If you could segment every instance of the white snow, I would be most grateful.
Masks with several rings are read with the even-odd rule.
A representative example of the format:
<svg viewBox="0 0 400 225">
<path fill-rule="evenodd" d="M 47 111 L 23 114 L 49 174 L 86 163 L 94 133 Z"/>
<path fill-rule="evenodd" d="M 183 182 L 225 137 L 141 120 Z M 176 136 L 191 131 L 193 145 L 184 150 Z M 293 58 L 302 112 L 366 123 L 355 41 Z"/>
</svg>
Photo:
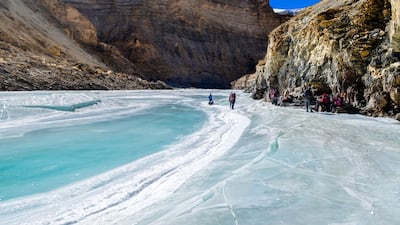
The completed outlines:
<svg viewBox="0 0 400 225">
<path fill-rule="evenodd" d="M 285 9 L 273 8 L 273 10 L 275 13 L 282 14 L 296 15 L 297 14 L 301 11 L 305 9 L 304 8 L 290 9 Z"/>
</svg>

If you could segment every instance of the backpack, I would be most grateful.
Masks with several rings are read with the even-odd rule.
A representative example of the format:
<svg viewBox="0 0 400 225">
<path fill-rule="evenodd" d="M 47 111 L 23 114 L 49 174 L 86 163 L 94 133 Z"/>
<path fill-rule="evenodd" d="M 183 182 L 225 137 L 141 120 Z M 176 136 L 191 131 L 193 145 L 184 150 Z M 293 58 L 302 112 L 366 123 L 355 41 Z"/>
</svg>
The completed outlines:
<svg viewBox="0 0 400 225">
<path fill-rule="evenodd" d="M 308 88 L 304 94 L 305 97 L 312 97 L 312 91 L 309 89 Z"/>
</svg>

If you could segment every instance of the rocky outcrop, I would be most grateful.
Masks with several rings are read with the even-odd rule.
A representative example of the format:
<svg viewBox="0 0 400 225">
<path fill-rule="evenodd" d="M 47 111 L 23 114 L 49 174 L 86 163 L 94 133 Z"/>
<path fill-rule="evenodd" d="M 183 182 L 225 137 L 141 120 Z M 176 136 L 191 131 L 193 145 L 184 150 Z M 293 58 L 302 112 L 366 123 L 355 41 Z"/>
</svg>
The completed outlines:
<svg viewBox="0 0 400 225">
<path fill-rule="evenodd" d="M 23 52 L 18 48 L 4 42 L 0 42 L 0 55 L 4 55 L 0 59 L 0 91 L 11 91 L 50 90 L 105 90 L 162 89 L 171 89 L 171 87 L 160 81 L 154 82 L 148 82 L 136 76 L 129 75 L 115 72 L 107 68 L 94 66 L 43 55 L 38 55 L 31 52 Z"/>
<path fill-rule="evenodd" d="M 249 93 L 257 91 L 256 90 L 258 80 L 257 82 L 257 80 L 259 76 L 259 74 L 263 73 L 264 68 L 265 64 L 265 60 L 260 60 L 256 66 L 256 73 L 249 74 L 245 75 L 238 79 L 231 82 L 231 88 L 234 89 L 244 90 L 244 91 Z"/>
<path fill-rule="evenodd" d="M 39 54 L 44 54 L 57 57 L 70 58 L 87 64 L 99 66 L 105 66 L 104 64 L 87 52 L 74 40 L 69 37 L 57 21 L 50 17 L 40 6 L 39 2 L 35 0 L 17 0 L 13 1 L 9 0 L 5 0 L 1 2 L 5 7 L 0 10 L 0 33 L 1 31 L 0 40 L 1 41 L 8 43 L 25 51 L 35 52 Z"/>
<path fill-rule="evenodd" d="M 230 82 L 243 74 L 254 72 L 254 67 L 259 59 L 264 55 L 267 44 L 267 34 L 286 18 L 275 14 L 269 5 L 269 0 L 134 0 L 121 0 L 117 1 L 105 0 L 94 1 L 86 0 L 79 1 L 71 0 L 62 0 L 66 5 L 75 7 L 83 15 L 90 20 L 96 29 L 98 41 L 102 43 L 99 47 L 114 48 L 123 55 L 144 78 L 152 80 L 162 80 L 177 86 L 186 86 L 216 88 L 228 87 Z M 129 72 L 131 68 L 117 60 L 113 60 L 115 69 L 120 71 Z"/>
<path fill-rule="evenodd" d="M 343 96 L 347 103 L 359 109 L 365 114 L 377 116 L 393 116 L 399 112 L 400 81 L 399 34 L 400 18 L 399 14 L 400 6 L 398 0 L 325 0 L 312 7 L 306 9 L 293 18 L 276 29 L 269 36 L 269 43 L 265 60 L 265 65 L 258 68 L 254 96 L 258 98 L 264 97 L 272 89 L 278 89 L 281 94 L 287 94 L 299 98 L 306 86 L 312 85 L 316 94 L 328 93 Z"/>
<path fill-rule="evenodd" d="M 100 40 L 97 35 L 97 28 L 84 16 L 75 8 L 69 4 L 65 4 L 58 0 L 36 0 L 30 4 L 37 6 L 35 7 L 41 6 L 42 9 L 46 11 L 45 15 L 48 15 L 49 21 L 55 21 L 60 23 L 61 29 L 67 34 L 69 38 L 82 45 L 80 47 L 85 49 L 85 51 L 89 51 L 92 55 L 101 60 L 101 62 L 114 70 L 134 75 L 140 75 L 137 69 L 133 63 L 127 59 L 119 49 Z"/>
<path fill-rule="evenodd" d="M 94 54 L 90 54 L 81 44 L 88 46 L 98 46 L 96 30 L 93 25 L 74 8 L 61 4 L 55 0 L 1 0 L 0 5 L 0 91 L 17 90 L 74 90 L 83 89 L 87 90 L 100 89 L 104 90 L 125 89 L 165 89 L 171 87 L 162 82 L 148 82 L 138 77 L 136 73 L 125 74 L 114 72 Z M 103 52 L 111 52 L 106 50 Z"/>
<path fill-rule="evenodd" d="M 49 12 L 50 14 L 49 18 L 54 21 L 58 21 L 63 27 L 69 38 L 88 45 L 95 46 L 98 44 L 97 31 L 93 24 L 85 17 L 75 8 L 69 5 L 65 5 L 57 0 L 37 0 L 31 3 L 32 4 L 36 3 L 36 5 L 41 6 Z"/>
</svg>

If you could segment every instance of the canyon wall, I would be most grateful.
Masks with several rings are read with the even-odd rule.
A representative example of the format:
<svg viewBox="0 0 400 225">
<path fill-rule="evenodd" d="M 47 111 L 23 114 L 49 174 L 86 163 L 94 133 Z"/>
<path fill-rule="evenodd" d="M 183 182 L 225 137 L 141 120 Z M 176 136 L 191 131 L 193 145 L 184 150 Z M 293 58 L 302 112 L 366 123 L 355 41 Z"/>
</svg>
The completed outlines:
<svg viewBox="0 0 400 225">
<path fill-rule="evenodd" d="M 133 67 L 143 78 L 151 80 L 162 80 L 175 86 L 188 87 L 224 88 L 229 87 L 229 82 L 239 77 L 243 74 L 253 72 L 258 60 L 265 54 L 267 43 L 267 36 L 270 31 L 282 23 L 285 18 L 275 14 L 269 5 L 269 0 L 128 0 L 100 0 L 96 1 L 86 0 L 61 0 L 67 5 L 75 8 L 94 25 L 99 43 L 95 50 L 101 52 L 105 49 L 113 49 L 130 62 L 122 64 L 120 60 L 107 60 L 107 56 L 102 58 L 116 70 L 130 73 Z"/>
<path fill-rule="evenodd" d="M 34 78 L 23 77 L 27 69 L 20 71 L 13 68 L 12 61 L 23 61 L 28 58 L 36 62 L 38 66 L 42 63 L 43 69 L 49 70 L 55 76 L 59 76 L 61 72 L 55 72 L 47 65 L 49 61 L 60 63 L 64 62 L 63 68 L 74 63 L 92 67 L 101 67 L 104 71 L 108 70 L 139 77 L 154 82 L 161 80 L 178 87 L 227 88 L 232 80 L 239 78 L 243 74 L 253 72 L 258 60 L 265 54 L 267 43 L 267 36 L 270 31 L 289 18 L 275 14 L 269 5 L 269 0 L 94 0 L 3 0 L 0 4 L 0 41 L 4 48 L 0 53 L 0 60 L 7 69 L 3 69 L 3 74 L 19 74 L 17 79 L 33 84 Z M 1 80 L 7 80 L 7 85 L 3 85 L 2 89 L 12 89 L 12 79 L 2 76 Z M 51 80 L 42 89 L 67 88 L 63 85 L 51 87 Z M 42 85 L 36 84 L 33 89 L 38 89 Z M 29 61 L 23 67 L 30 68 Z M 18 89 L 29 89 L 29 85 Z M 25 59 L 19 59 L 24 55 Z"/>
<path fill-rule="evenodd" d="M 342 96 L 348 104 L 358 109 L 363 113 L 376 116 L 393 116 L 400 112 L 400 53 L 400 34 L 399 30 L 400 18 L 399 14 L 400 6 L 398 0 L 324 0 L 314 6 L 306 9 L 270 33 L 268 49 L 265 58 L 259 63 L 253 88 L 255 98 L 266 97 L 271 89 L 278 89 L 280 93 L 290 95 L 295 98 L 299 98 L 306 87 L 312 86 L 317 95 L 325 93 Z"/>
</svg>

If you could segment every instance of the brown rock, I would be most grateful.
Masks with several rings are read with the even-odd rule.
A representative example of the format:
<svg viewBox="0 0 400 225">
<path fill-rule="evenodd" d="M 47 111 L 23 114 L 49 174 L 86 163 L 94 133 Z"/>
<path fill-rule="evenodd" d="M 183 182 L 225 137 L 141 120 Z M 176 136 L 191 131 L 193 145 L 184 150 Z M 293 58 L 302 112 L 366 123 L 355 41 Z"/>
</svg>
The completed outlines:
<svg viewBox="0 0 400 225">
<path fill-rule="evenodd" d="M 162 82 L 149 82 L 138 78 L 137 73 L 132 69 L 130 74 L 118 73 L 111 70 L 102 62 L 83 48 L 81 44 L 97 46 L 97 35 L 94 26 L 74 8 L 62 4 L 55 0 L 3 0 L 0 5 L 0 91 L 39 90 L 88 90 L 99 89 L 103 90 L 122 89 L 170 89 L 171 87 Z M 123 59 L 116 50 L 115 56 L 109 58 Z M 102 75 L 100 71 L 108 71 L 107 76 Z M 112 50 L 103 52 L 113 54 Z"/>
<path fill-rule="evenodd" d="M 281 94 L 286 92 L 294 96 L 298 95 L 296 90 L 312 85 L 318 94 L 324 92 L 342 95 L 347 103 L 355 108 L 374 115 L 393 115 L 399 110 L 399 91 L 400 87 L 397 82 L 400 75 L 400 60 L 399 41 L 398 37 L 400 20 L 400 4 L 394 0 L 362 0 L 358 1 L 336 0 L 325 0 L 301 12 L 296 16 L 273 31 L 269 36 L 269 43 L 265 60 L 265 66 L 257 71 L 258 80 L 264 80 L 264 82 L 258 82 L 256 87 L 257 93 L 267 93 L 272 88 L 277 88 Z M 388 33 L 386 27 L 390 27 Z"/>
<path fill-rule="evenodd" d="M 255 86 L 256 80 L 256 75 L 254 74 L 248 74 L 236 80 L 231 83 L 231 87 L 234 89 L 244 90 L 248 92 L 250 92 L 252 91 L 248 89 L 250 88 L 253 88 Z"/>
<path fill-rule="evenodd" d="M 98 41 L 97 38 L 97 34 L 96 29 L 93 24 L 76 9 L 71 6 L 63 4 L 57 0 L 40 0 L 36 2 L 38 2 L 50 11 L 48 12 L 53 16 L 52 20 L 61 22 L 63 26 L 67 27 L 65 31 L 69 34 L 69 37 L 75 40 L 79 41 L 88 45 L 96 46 Z"/>
<path fill-rule="evenodd" d="M 151 80 L 163 80 L 169 83 L 181 86 L 210 87 L 228 87 L 230 82 L 238 78 L 243 74 L 252 73 L 257 62 L 265 53 L 267 42 L 267 34 L 274 28 L 283 22 L 285 18 L 274 13 L 269 5 L 269 1 L 249 0 L 216 1 L 204 0 L 188 0 L 184 1 L 172 0 L 138 0 L 114 1 L 104 0 L 93 2 L 89 1 L 61 0 L 78 9 L 82 15 L 89 19 L 96 28 L 99 41 L 121 53 L 144 78 Z M 129 72 L 132 66 L 122 61 L 104 59 L 110 64 L 115 63 L 114 67 L 120 71 Z"/>
</svg>

